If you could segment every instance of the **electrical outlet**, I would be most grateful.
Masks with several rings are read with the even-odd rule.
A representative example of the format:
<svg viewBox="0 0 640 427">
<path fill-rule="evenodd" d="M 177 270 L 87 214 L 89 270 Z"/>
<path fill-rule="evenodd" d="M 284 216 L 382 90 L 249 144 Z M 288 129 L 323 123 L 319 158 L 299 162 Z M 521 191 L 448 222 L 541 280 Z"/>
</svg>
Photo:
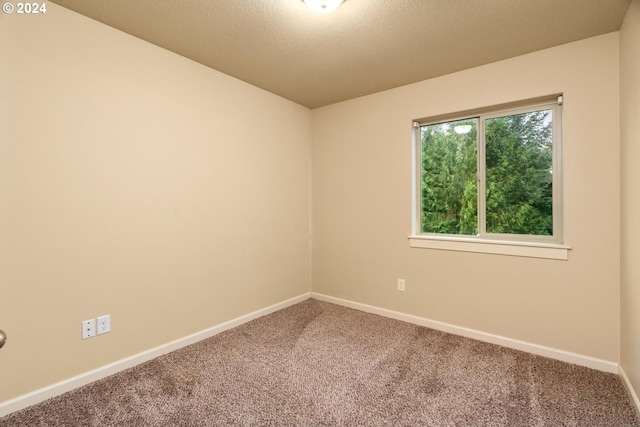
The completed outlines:
<svg viewBox="0 0 640 427">
<path fill-rule="evenodd" d="M 405 280 L 403 279 L 398 279 L 397 282 L 397 290 L 400 291 L 405 291 Z"/>
<path fill-rule="evenodd" d="M 82 339 L 85 339 L 93 337 L 96 335 L 96 320 L 94 319 L 89 319 L 91 320 L 86 320 L 82 322 Z"/>
<path fill-rule="evenodd" d="M 110 332 L 110 315 L 106 314 L 108 315 L 104 315 L 97 318 L 97 334 L 99 335 Z"/>
</svg>

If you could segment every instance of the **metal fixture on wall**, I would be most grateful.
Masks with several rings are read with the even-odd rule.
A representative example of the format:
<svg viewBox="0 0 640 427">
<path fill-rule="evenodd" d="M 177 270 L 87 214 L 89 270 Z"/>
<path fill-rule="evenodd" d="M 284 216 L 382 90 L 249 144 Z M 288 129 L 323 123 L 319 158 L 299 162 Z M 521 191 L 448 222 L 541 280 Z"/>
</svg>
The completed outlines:
<svg viewBox="0 0 640 427">
<path fill-rule="evenodd" d="M 6 342 L 6 335 L 4 331 L 0 330 L 0 348 L 2 348 Z"/>
</svg>

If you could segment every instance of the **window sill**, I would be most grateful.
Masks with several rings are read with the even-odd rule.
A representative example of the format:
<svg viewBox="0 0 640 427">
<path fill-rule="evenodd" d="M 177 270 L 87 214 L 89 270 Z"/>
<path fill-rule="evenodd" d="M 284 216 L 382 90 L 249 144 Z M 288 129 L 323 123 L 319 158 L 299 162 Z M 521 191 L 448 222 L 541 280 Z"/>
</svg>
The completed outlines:
<svg viewBox="0 0 640 427">
<path fill-rule="evenodd" d="M 470 252 L 525 257 L 561 260 L 567 260 L 570 247 L 566 245 L 551 243 L 528 242 L 478 239 L 472 238 L 457 237 L 419 236 L 413 235 L 409 237 L 410 247 L 454 251 Z"/>
</svg>

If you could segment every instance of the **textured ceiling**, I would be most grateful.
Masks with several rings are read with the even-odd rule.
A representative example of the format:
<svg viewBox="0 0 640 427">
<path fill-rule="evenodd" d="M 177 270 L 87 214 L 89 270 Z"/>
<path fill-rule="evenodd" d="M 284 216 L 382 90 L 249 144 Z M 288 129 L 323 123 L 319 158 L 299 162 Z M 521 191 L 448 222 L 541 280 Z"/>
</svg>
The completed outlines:
<svg viewBox="0 0 640 427">
<path fill-rule="evenodd" d="M 346 0 L 338 10 L 330 14 L 314 14 L 299 0 L 52 0 L 53 2 L 232 76 L 311 108 L 325 105 L 585 38 L 619 30 L 630 0 Z"/>
</svg>

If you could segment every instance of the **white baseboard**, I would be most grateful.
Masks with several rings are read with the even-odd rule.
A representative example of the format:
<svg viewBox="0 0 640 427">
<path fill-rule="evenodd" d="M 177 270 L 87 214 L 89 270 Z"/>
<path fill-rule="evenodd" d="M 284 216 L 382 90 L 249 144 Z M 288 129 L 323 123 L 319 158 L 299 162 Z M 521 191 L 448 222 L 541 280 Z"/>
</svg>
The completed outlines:
<svg viewBox="0 0 640 427">
<path fill-rule="evenodd" d="M 466 337 L 542 356 L 610 373 L 618 373 L 618 363 L 595 358 L 518 340 L 458 326 L 373 306 L 312 292 L 311 298 L 387 317 L 449 333 Z"/>
<path fill-rule="evenodd" d="M 636 411 L 640 417 L 640 400 L 635 390 L 622 366 L 619 366 L 619 373 L 622 378 L 624 383 L 631 398 L 635 405 Z"/>
<path fill-rule="evenodd" d="M 261 317 L 311 298 L 383 316 L 434 329 L 547 357 L 607 372 L 620 374 L 638 410 L 640 411 L 640 401 L 623 369 L 617 363 L 526 342 L 453 325 L 399 312 L 312 292 L 303 294 L 193 334 L 90 371 L 4 402 L 0 403 L 0 417 L 38 403 L 53 397 L 135 366 L 152 359 L 192 344 Z"/>
<path fill-rule="evenodd" d="M 306 293 L 239 317 L 204 330 L 137 354 L 51 385 L 0 403 L 0 417 L 38 403 L 53 397 L 135 366 L 147 361 L 210 337 L 258 318 L 272 313 L 310 298 L 310 294 Z"/>
</svg>

